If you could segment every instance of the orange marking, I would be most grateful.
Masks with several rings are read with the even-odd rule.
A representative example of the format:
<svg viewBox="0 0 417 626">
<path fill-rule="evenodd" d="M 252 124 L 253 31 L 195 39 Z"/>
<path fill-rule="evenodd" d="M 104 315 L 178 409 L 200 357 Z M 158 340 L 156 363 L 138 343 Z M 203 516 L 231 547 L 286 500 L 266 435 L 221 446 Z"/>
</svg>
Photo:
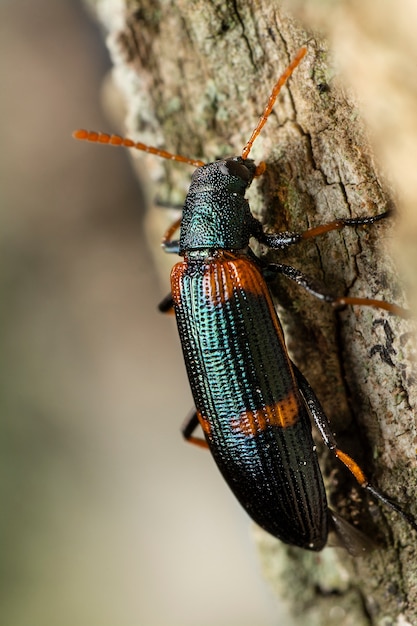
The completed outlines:
<svg viewBox="0 0 417 626">
<path fill-rule="evenodd" d="M 207 268 L 204 279 L 204 284 L 203 288 L 208 300 L 216 306 L 221 305 L 230 300 L 234 297 L 236 289 L 241 288 L 241 278 L 247 269 L 245 262 L 246 261 L 234 255 L 229 256 L 222 251 L 216 258 L 212 260 Z"/>
<path fill-rule="evenodd" d="M 244 255 L 240 256 L 231 252 L 223 252 L 223 258 L 227 261 L 229 265 L 233 267 L 236 273 L 234 277 L 236 288 L 240 289 L 246 293 L 256 295 L 263 298 L 268 307 L 270 315 L 275 327 L 275 329 L 280 341 L 284 344 L 284 339 L 283 334 L 272 299 L 264 278 L 259 268 Z"/>
<path fill-rule="evenodd" d="M 247 256 L 225 251 L 220 251 L 213 260 L 211 259 L 206 269 L 203 288 L 207 299 L 215 305 L 221 305 L 230 300 L 235 296 L 236 289 L 256 295 L 268 297 L 269 293 L 265 285 L 263 277 L 259 270 L 253 262 L 249 260 Z"/>
<path fill-rule="evenodd" d="M 281 428 L 287 428 L 296 424 L 299 418 L 299 402 L 295 393 L 291 391 L 288 395 L 274 405 L 261 408 L 254 411 L 246 411 L 239 416 L 238 419 L 232 420 L 232 426 L 234 430 L 238 430 L 246 436 L 254 436 L 266 430 L 267 426 L 277 426 Z"/>
<path fill-rule="evenodd" d="M 233 296 L 233 281 L 229 272 L 224 272 L 224 264 L 221 259 L 215 258 L 207 268 L 204 278 L 203 287 L 204 293 L 209 301 L 215 306 L 223 304 Z"/>
<path fill-rule="evenodd" d="M 208 419 L 204 416 L 198 411 L 197 412 L 197 416 L 201 427 L 204 433 L 209 437 L 211 436 L 211 425 Z"/>
<path fill-rule="evenodd" d="M 180 262 L 175 264 L 171 271 L 171 289 L 173 301 L 175 305 L 179 307 L 181 304 L 181 282 L 182 276 L 185 271 L 187 267 L 186 262 Z"/>
<path fill-rule="evenodd" d="M 342 451 L 336 448 L 334 451 L 335 455 L 350 471 L 361 486 L 367 486 L 368 482 L 362 470 L 354 460 L 348 455 Z"/>
<path fill-rule="evenodd" d="M 277 317 L 276 311 L 269 291 L 264 279 L 259 269 L 247 256 L 228 251 L 222 251 L 217 254 L 216 258 L 211 260 L 205 275 L 204 292 L 207 300 L 215 305 L 221 305 L 235 297 L 235 293 L 237 290 L 263 298 L 268 307 L 270 315 L 275 327 L 276 332 L 280 341 L 284 344 L 284 339 L 282 329 Z"/>
</svg>

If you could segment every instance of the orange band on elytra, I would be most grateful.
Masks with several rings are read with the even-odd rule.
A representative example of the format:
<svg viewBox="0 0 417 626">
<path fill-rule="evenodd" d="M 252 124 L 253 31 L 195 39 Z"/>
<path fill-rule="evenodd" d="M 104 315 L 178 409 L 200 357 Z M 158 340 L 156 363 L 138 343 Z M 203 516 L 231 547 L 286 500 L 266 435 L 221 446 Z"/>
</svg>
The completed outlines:
<svg viewBox="0 0 417 626">
<path fill-rule="evenodd" d="M 287 428 L 294 425 L 299 420 L 299 402 L 297 396 L 291 390 L 288 395 L 278 402 L 271 406 L 267 406 L 251 411 L 245 411 L 236 419 L 232 420 L 232 425 L 233 429 L 239 431 L 246 436 L 254 436 L 264 431 L 269 426 L 277 426 L 281 428 Z"/>
</svg>

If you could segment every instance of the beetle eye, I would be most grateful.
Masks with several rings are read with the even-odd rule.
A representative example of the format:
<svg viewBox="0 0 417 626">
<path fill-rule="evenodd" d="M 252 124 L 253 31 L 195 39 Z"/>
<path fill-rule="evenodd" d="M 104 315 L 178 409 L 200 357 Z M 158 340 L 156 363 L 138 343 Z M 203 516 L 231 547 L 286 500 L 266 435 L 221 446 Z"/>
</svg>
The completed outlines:
<svg viewBox="0 0 417 626">
<path fill-rule="evenodd" d="M 247 182 L 251 179 L 251 175 L 249 170 L 243 163 L 232 160 L 227 160 L 224 164 L 226 168 L 228 173 L 233 176 L 237 177 L 241 179 L 245 182 Z"/>
</svg>

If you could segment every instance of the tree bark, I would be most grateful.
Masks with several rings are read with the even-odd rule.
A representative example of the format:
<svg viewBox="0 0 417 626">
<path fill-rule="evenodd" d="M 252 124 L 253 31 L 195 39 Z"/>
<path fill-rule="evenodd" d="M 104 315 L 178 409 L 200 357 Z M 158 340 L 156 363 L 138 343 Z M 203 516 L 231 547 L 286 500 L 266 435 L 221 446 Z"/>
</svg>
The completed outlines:
<svg viewBox="0 0 417 626">
<path fill-rule="evenodd" d="M 341 82 L 326 40 L 304 27 L 278 3 L 265 0 L 249 3 L 243 1 L 155 0 L 96 1 L 92 3 L 110 34 L 109 45 L 114 59 L 116 79 L 127 97 L 127 134 L 140 141 L 208 162 L 222 155 L 240 154 L 266 103 L 274 82 L 303 44 L 309 52 L 281 94 L 250 156 L 268 165 L 262 180 L 254 183 L 249 198 L 253 213 L 262 220 L 268 231 L 302 230 L 343 217 L 377 215 L 393 205 L 393 193 L 375 160 L 360 106 L 348 86 Z M 312 385 L 327 412 L 341 447 L 359 461 L 372 481 L 409 511 L 417 514 L 415 503 L 416 483 L 416 369 L 413 359 L 412 322 L 363 306 L 337 313 L 283 278 L 272 287 L 284 325 L 290 354 Z M 266 575 L 280 596 L 289 604 L 300 625 L 374 625 L 417 624 L 416 535 L 398 515 L 371 502 L 342 467 L 325 451 L 321 451 L 330 504 L 371 537 L 378 546 L 364 557 L 353 559 L 340 549 L 328 548 L 316 555 L 286 546 L 260 532 L 256 533 Z M 405 301 L 388 248 L 394 232 L 391 219 L 368 228 L 345 229 L 304 243 L 281 255 L 259 250 L 271 260 L 290 264 L 320 281 L 336 294 L 384 299 L 404 306 Z M 172 164 L 146 154 L 140 157 L 142 177 L 145 167 L 158 187 L 158 197 L 166 202 L 181 203 L 192 171 L 185 165 Z M 296 2 L 298 11 L 310 3 Z"/>
</svg>

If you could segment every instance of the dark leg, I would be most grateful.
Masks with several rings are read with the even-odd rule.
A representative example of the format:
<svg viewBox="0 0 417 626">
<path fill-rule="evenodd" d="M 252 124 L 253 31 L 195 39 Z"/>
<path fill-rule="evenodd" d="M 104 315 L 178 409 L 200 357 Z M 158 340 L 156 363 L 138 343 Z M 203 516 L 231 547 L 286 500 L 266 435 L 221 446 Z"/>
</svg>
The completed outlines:
<svg viewBox="0 0 417 626">
<path fill-rule="evenodd" d="M 346 227 L 353 227 L 365 225 L 369 225 L 386 218 L 393 214 L 391 210 L 387 210 L 386 212 L 374 216 L 370 216 L 362 218 L 338 219 L 332 222 L 309 229 L 300 235 L 303 240 L 312 238 L 334 230 L 340 230 Z"/>
<path fill-rule="evenodd" d="M 317 226 L 301 233 L 291 232 L 292 231 L 273 234 L 268 234 L 264 233 L 259 237 L 259 241 L 264 244 L 273 249 L 281 249 L 300 242 L 307 239 L 310 239 L 335 230 L 340 230 L 346 227 L 353 227 L 372 224 L 388 217 L 393 213 L 390 209 L 385 212 L 375 216 L 360 218 L 343 218 L 335 220 L 329 223 Z"/>
<path fill-rule="evenodd" d="M 363 471 L 351 457 L 338 448 L 336 440 L 332 432 L 330 424 L 317 397 L 309 384 L 297 367 L 293 364 L 294 371 L 297 381 L 300 390 L 311 415 L 319 430 L 325 444 L 347 468 L 351 472 L 362 488 L 366 489 L 370 493 L 384 504 L 401 515 L 412 528 L 417 532 L 417 522 L 413 517 L 406 513 L 395 503 L 369 483 Z"/>
<path fill-rule="evenodd" d="M 199 423 L 197 413 L 194 408 L 193 410 L 187 417 L 181 429 L 182 434 L 185 439 L 189 442 L 193 444 L 207 449 L 208 445 L 205 439 L 202 439 L 193 435 L 194 431 L 198 427 Z"/>
<path fill-rule="evenodd" d="M 158 306 L 158 310 L 163 313 L 173 313 L 173 309 L 174 305 L 172 295 L 171 293 L 168 293 L 160 303 Z"/>
<path fill-rule="evenodd" d="M 265 274 L 267 279 L 274 274 L 281 274 L 292 280 L 302 287 L 307 291 L 317 298 L 330 304 L 336 309 L 340 309 L 348 305 L 355 305 L 370 306 L 383 309 L 402 317 L 409 317 L 410 313 L 408 310 L 383 300 L 372 299 L 351 297 L 336 297 L 318 284 L 318 282 L 292 267 L 284 264 L 270 264 L 265 269 Z"/>
</svg>

